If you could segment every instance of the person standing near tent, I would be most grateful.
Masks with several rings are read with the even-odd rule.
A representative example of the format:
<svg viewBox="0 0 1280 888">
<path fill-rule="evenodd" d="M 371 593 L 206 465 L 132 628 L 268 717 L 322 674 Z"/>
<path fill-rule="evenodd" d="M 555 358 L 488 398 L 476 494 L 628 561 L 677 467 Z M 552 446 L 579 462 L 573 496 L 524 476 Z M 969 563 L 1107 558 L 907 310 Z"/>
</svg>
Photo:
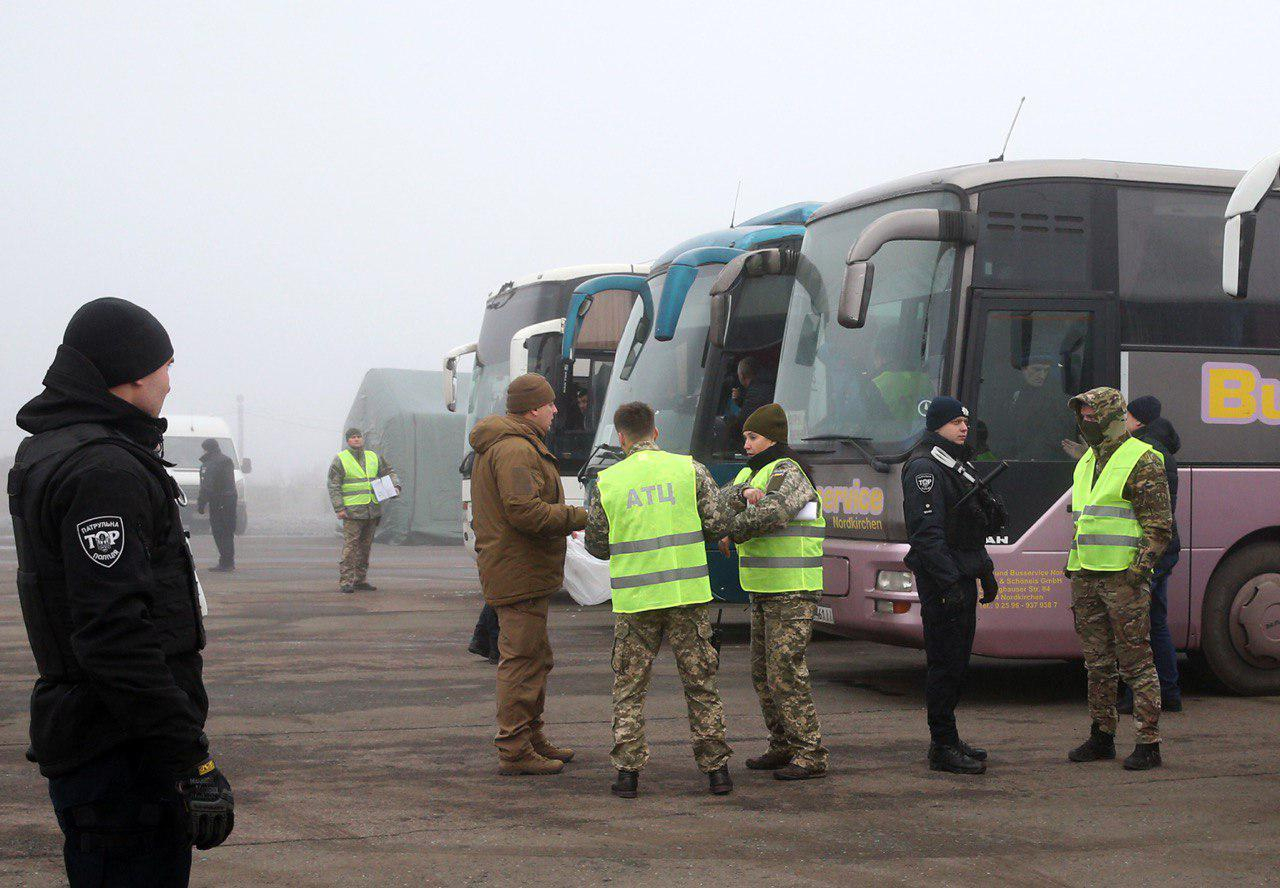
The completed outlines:
<svg viewBox="0 0 1280 888">
<path fill-rule="evenodd" d="M 358 590 L 373 591 L 377 588 L 366 581 L 373 536 L 381 516 L 381 506 L 373 494 L 372 480 L 389 476 L 397 491 L 401 489 L 395 470 L 376 453 L 365 448 L 362 429 L 351 427 L 345 433 L 347 447 L 335 457 L 329 468 L 327 482 L 329 496 L 336 515 L 342 520 L 344 541 L 340 565 L 340 592 L 349 594 Z"/>
</svg>

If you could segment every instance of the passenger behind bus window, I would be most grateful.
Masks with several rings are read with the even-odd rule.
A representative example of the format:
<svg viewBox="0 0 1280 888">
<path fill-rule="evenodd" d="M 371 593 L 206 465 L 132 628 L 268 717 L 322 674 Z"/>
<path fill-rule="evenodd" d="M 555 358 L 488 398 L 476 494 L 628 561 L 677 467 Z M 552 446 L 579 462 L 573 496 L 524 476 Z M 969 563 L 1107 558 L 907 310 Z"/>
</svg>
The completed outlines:
<svg viewBox="0 0 1280 888">
<path fill-rule="evenodd" d="M 738 385 L 732 389 L 725 417 L 729 441 L 741 440 L 743 423 L 756 409 L 772 402 L 775 380 L 763 378 L 759 361 L 750 355 L 739 360 L 736 370 Z"/>
<path fill-rule="evenodd" d="M 1045 354 L 1031 355 L 1021 370 L 1022 380 L 1011 399 L 1010 424 L 1013 431 L 1011 442 L 1014 456 L 1023 460 L 1059 460 L 1063 459 L 1062 440 L 1075 432 L 1071 414 L 1064 405 L 1069 396 L 1062 388 L 1062 363 L 1056 356 Z"/>
<path fill-rule="evenodd" d="M 987 425 L 984 421 L 974 418 L 971 422 L 969 431 L 968 442 L 973 454 L 972 461 L 977 462 L 997 462 L 1000 458 L 992 452 L 989 445 L 989 430 Z"/>
</svg>

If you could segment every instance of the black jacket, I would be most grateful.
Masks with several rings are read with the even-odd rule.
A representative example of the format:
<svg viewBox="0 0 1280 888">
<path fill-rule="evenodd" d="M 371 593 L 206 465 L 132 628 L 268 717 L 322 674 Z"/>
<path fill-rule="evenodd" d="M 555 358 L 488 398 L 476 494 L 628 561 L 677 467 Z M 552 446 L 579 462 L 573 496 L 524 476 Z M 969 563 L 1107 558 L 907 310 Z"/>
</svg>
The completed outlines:
<svg viewBox="0 0 1280 888">
<path fill-rule="evenodd" d="M 59 775 L 121 744 L 137 743 L 157 768 L 172 775 L 187 773 L 208 756 L 203 728 L 208 706 L 201 673 L 204 636 L 193 565 L 175 500 L 180 493 L 156 453 L 165 425 L 108 392 L 100 373 L 77 351 L 61 345 L 44 381 L 46 390 L 18 411 L 18 425 L 32 434 L 19 445 L 8 487 L 19 559 L 18 588 L 23 615 L 39 674 L 31 699 L 31 748 L 28 754 L 48 777 Z"/>
<path fill-rule="evenodd" d="M 957 528 L 954 512 L 957 502 L 974 486 L 956 470 L 961 468 L 974 478 L 982 475 L 969 461 L 966 449 L 947 441 L 935 433 L 926 431 L 905 464 L 903 474 L 903 506 L 910 550 L 904 561 L 920 581 L 924 593 L 946 590 L 961 580 L 982 578 L 993 570 L 993 564 L 985 549 L 985 536 L 996 529 L 973 524 L 973 518 Z M 949 541 L 948 518 L 952 521 Z M 940 460 L 935 448 L 944 455 Z"/>
<path fill-rule="evenodd" d="M 1180 540 L 1176 520 L 1178 485 L 1178 465 L 1176 456 L 1181 446 L 1180 437 L 1169 421 L 1160 416 L 1151 423 L 1134 432 L 1133 437 L 1151 445 L 1162 454 L 1169 488 L 1171 508 L 1175 517 L 1172 539 L 1157 565 L 1157 571 L 1171 569 L 1178 559 L 1180 551 Z"/>
<path fill-rule="evenodd" d="M 200 483 L 197 506 L 201 509 L 212 503 L 223 505 L 236 500 L 237 494 L 235 483 L 235 462 L 227 455 L 220 451 L 204 452 L 200 458 L 201 466 L 199 472 Z"/>
</svg>

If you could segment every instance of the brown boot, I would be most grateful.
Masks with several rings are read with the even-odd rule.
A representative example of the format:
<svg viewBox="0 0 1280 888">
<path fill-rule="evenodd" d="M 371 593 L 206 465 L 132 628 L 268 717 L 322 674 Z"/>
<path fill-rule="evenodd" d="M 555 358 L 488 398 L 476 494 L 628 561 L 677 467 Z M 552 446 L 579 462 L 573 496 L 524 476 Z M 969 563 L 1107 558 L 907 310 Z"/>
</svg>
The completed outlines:
<svg viewBox="0 0 1280 888">
<path fill-rule="evenodd" d="M 551 775 L 560 773 L 563 768 L 563 762 L 547 758 L 531 750 L 520 758 L 512 760 L 500 760 L 499 774 L 505 776 L 520 776 L 525 775 L 532 776 Z"/>
<path fill-rule="evenodd" d="M 554 745 L 541 733 L 531 736 L 531 744 L 535 752 L 545 758 L 567 763 L 573 759 L 575 753 L 572 748 L 561 748 Z"/>
<path fill-rule="evenodd" d="M 778 770 L 789 764 L 792 756 L 788 752 L 771 750 L 758 757 L 746 760 L 746 767 L 751 770 Z"/>
</svg>

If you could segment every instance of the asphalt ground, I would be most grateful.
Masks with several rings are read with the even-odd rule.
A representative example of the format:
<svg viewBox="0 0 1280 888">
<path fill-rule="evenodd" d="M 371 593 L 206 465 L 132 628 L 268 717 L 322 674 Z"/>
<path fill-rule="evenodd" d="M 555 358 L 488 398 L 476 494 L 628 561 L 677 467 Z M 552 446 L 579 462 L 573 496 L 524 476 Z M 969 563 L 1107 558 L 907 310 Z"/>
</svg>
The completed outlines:
<svg viewBox="0 0 1280 888">
<path fill-rule="evenodd" d="M 1280 764 L 1277 759 L 1280 700 L 1226 697 L 1193 672 L 1187 677 L 1186 712 L 1165 716 L 1164 768 L 1134 775 L 1113 762 L 1073 766 L 1064 754 L 1087 733 L 1083 674 L 1078 664 L 976 660 L 959 717 L 965 737 L 992 750 L 988 774 L 967 778 L 930 772 L 924 762 L 923 653 L 832 638 L 817 638 L 808 656 L 832 768 L 827 779 L 783 785 L 741 764 L 763 749 L 763 727 L 749 677 L 745 613 L 730 610 L 720 676 L 734 758 L 735 793 L 712 798 L 692 761 L 682 696 L 670 655 L 661 655 L 647 707 L 652 758 L 635 801 L 609 795 L 611 613 L 556 597 L 550 630 L 556 657 L 547 704 L 549 734 L 579 751 L 562 776 L 499 778 L 493 745 L 493 668 L 464 650 L 480 605 L 474 568 L 461 548 L 375 548 L 371 578 L 381 590 L 349 597 L 336 593 L 337 538 L 241 538 L 238 572 L 203 575 L 211 606 L 206 666 L 213 750 L 236 790 L 237 826 L 227 845 L 196 855 L 192 884 L 201 886 L 700 885 L 1248 886 L 1280 883 Z M 12 584 L 0 599 L 0 885 L 62 885 L 60 842 L 42 779 L 24 757 L 32 666 Z M 11 542 L 0 541 L 0 565 L 9 577 L 15 564 Z M 197 537 L 197 554 L 210 563 L 211 540 Z M 1132 727 L 1122 723 L 1121 756 L 1132 746 Z"/>
</svg>

